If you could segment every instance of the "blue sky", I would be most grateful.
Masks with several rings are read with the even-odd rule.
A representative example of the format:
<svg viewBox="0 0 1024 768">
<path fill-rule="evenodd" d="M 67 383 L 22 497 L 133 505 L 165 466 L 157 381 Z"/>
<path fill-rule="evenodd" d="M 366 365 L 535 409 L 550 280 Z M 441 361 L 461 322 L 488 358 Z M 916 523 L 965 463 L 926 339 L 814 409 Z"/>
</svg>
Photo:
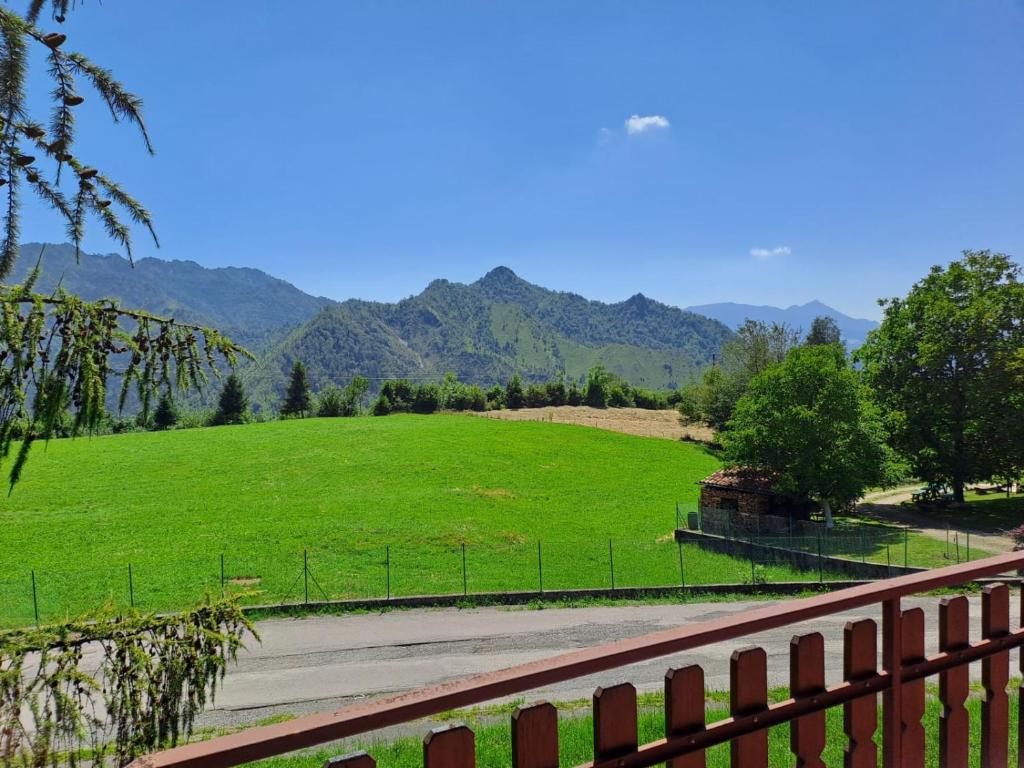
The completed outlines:
<svg viewBox="0 0 1024 768">
<path fill-rule="evenodd" d="M 554 2 L 286 2 L 105 0 L 81 5 L 68 21 L 68 49 L 79 49 L 113 70 L 142 97 L 158 155 L 149 158 L 131 128 L 108 124 L 94 97 L 80 108 L 80 155 L 120 180 L 153 210 L 162 242 L 159 251 L 137 232 L 137 255 L 192 259 L 208 266 L 254 266 L 322 295 L 393 300 L 417 292 L 435 276 L 468 282 L 501 263 L 534 282 L 611 302 L 639 292 L 678 306 L 731 300 L 786 305 L 818 298 L 852 315 L 877 316 L 876 297 L 901 294 L 934 263 L 949 261 L 966 247 L 1024 254 L 1024 4 L 1016 2 Z M 60 222 L 32 208 L 23 227 L 26 240 L 58 240 Z M 116 251 L 95 225 L 86 245 L 89 251 Z"/>
</svg>

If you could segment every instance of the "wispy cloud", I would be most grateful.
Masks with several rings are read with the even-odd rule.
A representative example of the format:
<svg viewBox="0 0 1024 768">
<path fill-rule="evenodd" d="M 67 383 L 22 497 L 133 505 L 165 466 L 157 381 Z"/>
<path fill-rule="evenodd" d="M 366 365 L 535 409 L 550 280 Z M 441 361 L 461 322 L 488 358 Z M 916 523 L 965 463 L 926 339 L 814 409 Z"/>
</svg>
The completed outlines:
<svg viewBox="0 0 1024 768">
<path fill-rule="evenodd" d="M 785 256 L 791 254 L 791 248 L 788 246 L 778 246 L 773 248 L 751 248 L 749 252 L 752 257 L 759 260 L 764 260 L 779 256 Z"/>
<path fill-rule="evenodd" d="M 634 114 L 625 121 L 625 126 L 628 134 L 633 135 L 655 130 L 664 130 L 670 127 L 669 121 L 666 117 L 659 115 L 654 115 L 642 116 Z"/>
</svg>

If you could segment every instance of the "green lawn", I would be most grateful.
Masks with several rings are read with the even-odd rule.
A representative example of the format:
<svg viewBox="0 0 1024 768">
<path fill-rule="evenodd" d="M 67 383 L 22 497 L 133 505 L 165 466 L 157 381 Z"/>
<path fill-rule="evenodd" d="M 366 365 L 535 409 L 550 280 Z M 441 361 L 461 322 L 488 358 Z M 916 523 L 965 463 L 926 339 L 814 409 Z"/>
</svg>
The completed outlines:
<svg viewBox="0 0 1024 768">
<path fill-rule="evenodd" d="M 309 751 L 254 763 L 262 768 L 318 768 L 329 758 L 348 751 L 365 750 L 375 757 L 380 768 L 417 768 L 422 765 L 422 738 L 407 737 L 391 740 L 355 740 L 341 749 Z M 461 719 L 475 731 L 477 764 L 481 768 L 501 768 L 510 764 L 511 733 L 507 715 L 478 716 L 470 714 Z M 588 715 L 566 715 L 563 711 L 559 721 L 559 764 L 566 767 L 580 765 L 593 759 L 592 718 Z M 639 742 L 647 743 L 664 737 L 664 715 L 659 706 L 660 695 L 643 695 L 641 699 L 641 710 L 638 720 Z M 826 711 L 826 746 L 822 756 L 826 765 L 835 766 L 843 764 L 844 733 L 842 707 L 836 707 Z M 942 708 L 932 687 L 926 701 L 925 725 L 927 750 L 926 766 L 938 768 L 938 719 Z M 789 748 L 789 724 L 769 729 L 769 765 L 774 766 L 793 766 L 793 758 Z M 967 705 L 971 720 L 970 767 L 975 768 L 980 765 L 980 699 L 976 696 L 969 699 Z M 1010 764 L 1016 765 L 1018 697 L 1010 693 Z M 708 768 L 725 768 L 730 764 L 728 744 L 707 750 Z M 724 719 L 728 713 L 721 694 L 712 694 L 706 709 L 707 722 Z M 787 697 L 787 691 L 780 689 L 770 692 L 774 702 Z M 881 756 L 881 710 L 876 738 Z"/>
<path fill-rule="evenodd" d="M 298 601 L 304 596 L 303 549 L 308 550 L 310 599 L 384 596 L 389 546 L 392 595 L 462 592 L 462 544 L 466 545 L 468 591 L 530 590 L 538 587 L 537 542 L 541 541 L 544 589 L 609 586 L 611 578 L 608 543 L 612 540 L 616 587 L 679 584 L 679 551 L 671 539 L 675 503 L 694 504 L 698 480 L 718 467 L 718 460 L 698 446 L 567 425 L 489 420 L 471 416 L 393 416 L 385 418 L 321 419 L 56 441 L 35 448 L 22 480 L 0 510 L 0 624 L 10 626 L 33 621 L 31 572 L 34 568 L 42 622 L 92 612 L 107 601 L 121 608 L 129 603 L 129 563 L 137 608 L 168 611 L 194 602 L 207 590 L 219 594 L 221 554 L 229 590 L 255 590 L 250 602 Z M 750 563 L 685 547 L 686 583 L 736 583 L 750 578 Z M 768 581 L 817 579 L 817 575 L 772 566 L 763 573 Z"/>
</svg>

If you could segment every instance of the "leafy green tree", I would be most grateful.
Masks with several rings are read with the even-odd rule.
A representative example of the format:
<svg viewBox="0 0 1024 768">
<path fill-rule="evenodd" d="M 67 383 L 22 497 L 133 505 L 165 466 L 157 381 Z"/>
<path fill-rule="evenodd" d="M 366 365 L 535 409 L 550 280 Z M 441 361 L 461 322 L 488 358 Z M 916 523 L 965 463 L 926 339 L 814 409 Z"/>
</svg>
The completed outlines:
<svg viewBox="0 0 1024 768">
<path fill-rule="evenodd" d="M 887 424 L 891 444 L 906 458 L 914 474 L 926 480 L 951 485 L 955 501 L 962 503 L 967 482 L 1018 475 L 1024 466 L 1024 294 L 1020 267 L 1006 256 L 985 251 L 965 251 L 963 258 L 944 267 L 936 266 L 901 299 L 883 300 L 884 319 L 857 354 L 883 412 L 888 414 Z"/>
<path fill-rule="evenodd" d="M 584 396 L 577 382 L 573 379 L 570 383 L 567 389 L 566 396 L 566 404 L 573 406 L 579 406 L 583 404 L 584 400 Z"/>
<path fill-rule="evenodd" d="M 842 343 L 841 333 L 837 323 L 832 317 L 823 315 L 814 318 L 812 322 L 811 328 L 805 340 L 806 345 L 811 346 Z"/>
<path fill-rule="evenodd" d="M 499 410 L 505 407 L 505 400 L 506 390 L 499 385 L 495 385 L 486 391 L 486 410 Z"/>
<path fill-rule="evenodd" d="M 218 398 L 218 407 L 214 415 L 213 423 L 217 425 L 240 424 L 246 420 L 249 409 L 249 402 L 240 378 L 237 374 L 231 373 L 226 379 Z"/>
<path fill-rule="evenodd" d="M 592 367 L 588 373 L 583 395 L 583 400 L 586 405 L 597 408 L 606 408 L 608 405 L 612 380 L 610 375 L 603 365 L 598 364 Z"/>
<path fill-rule="evenodd" d="M 519 374 L 514 374 L 507 383 L 505 393 L 505 406 L 510 409 L 520 409 L 525 403 L 525 399 L 522 382 Z"/>
<path fill-rule="evenodd" d="M 439 409 L 440 403 L 440 386 L 434 383 L 424 383 L 419 385 L 415 388 L 413 397 L 410 408 L 414 413 L 427 414 L 434 413 Z"/>
<path fill-rule="evenodd" d="M 725 344 L 721 357 L 721 363 L 707 368 L 698 382 L 689 386 L 686 398 L 693 406 L 697 418 L 718 430 L 724 429 L 733 412 L 736 402 L 742 395 L 751 379 L 769 368 L 782 362 L 790 350 L 800 344 L 799 334 L 785 324 L 767 323 L 748 319 L 737 333 L 736 337 Z"/>
<path fill-rule="evenodd" d="M 156 408 L 153 414 L 153 423 L 156 428 L 164 430 L 172 427 L 178 422 L 178 413 L 176 405 L 170 392 L 165 390 L 161 395 Z"/>
<path fill-rule="evenodd" d="M 558 406 L 565 405 L 567 401 L 567 392 L 564 378 L 564 374 L 560 374 L 556 379 L 547 382 L 545 386 L 548 404 L 552 406 Z"/>
<path fill-rule="evenodd" d="M 768 368 L 750 381 L 747 391 L 737 402 L 734 417 L 721 437 L 728 461 L 733 464 L 755 467 L 778 475 L 777 490 L 790 496 L 818 500 L 830 527 L 833 507 L 844 505 L 860 497 L 867 487 L 882 482 L 889 467 L 879 414 L 840 345 L 793 348 L 781 364 Z"/>
<path fill-rule="evenodd" d="M 526 407 L 535 408 L 544 407 L 550 404 L 548 397 L 547 387 L 539 383 L 532 383 L 527 388 L 524 397 Z"/>
<path fill-rule="evenodd" d="M 302 361 L 295 361 L 291 370 L 289 383 L 284 401 L 280 409 L 280 415 L 305 417 L 307 413 L 311 411 L 311 394 L 306 369 Z"/>
<path fill-rule="evenodd" d="M 345 415 L 345 394 L 343 389 L 332 385 L 325 388 L 318 393 L 316 399 L 316 412 L 319 417 L 340 417 Z"/>
<path fill-rule="evenodd" d="M 369 382 L 367 378 L 358 375 L 353 377 L 344 390 L 343 395 L 343 416 L 357 416 L 362 412 L 365 406 L 365 401 L 366 395 L 369 389 Z"/>
</svg>

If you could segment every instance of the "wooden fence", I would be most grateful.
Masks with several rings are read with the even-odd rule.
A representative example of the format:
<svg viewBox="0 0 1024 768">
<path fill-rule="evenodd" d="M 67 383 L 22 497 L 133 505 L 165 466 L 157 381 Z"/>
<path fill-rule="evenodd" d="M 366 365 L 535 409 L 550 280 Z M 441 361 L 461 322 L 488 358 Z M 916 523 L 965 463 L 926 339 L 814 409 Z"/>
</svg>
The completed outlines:
<svg viewBox="0 0 1024 768">
<path fill-rule="evenodd" d="M 671 768 L 703 767 L 707 748 L 729 742 L 733 766 L 756 768 L 768 765 L 768 727 L 791 722 L 791 749 L 796 766 L 819 767 L 825 742 L 825 710 L 842 705 L 846 740 L 844 764 L 852 768 L 877 767 L 878 698 L 882 701 L 882 757 L 884 766 L 925 766 L 925 679 L 937 675 L 943 711 L 938 726 L 940 765 L 968 766 L 969 722 L 965 703 L 969 690 L 969 663 L 982 663 L 980 764 L 985 768 L 1006 768 L 1009 750 L 1009 650 L 1024 644 L 1024 628 L 1010 629 L 1010 589 L 997 583 L 983 588 L 978 637 L 973 643 L 967 597 L 942 597 L 939 607 L 939 647 L 934 655 L 925 655 L 925 616 L 921 608 L 901 609 L 902 597 L 1024 568 L 1024 551 L 882 581 L 653 633 L 338 710 L 190 744 L 138 759 L 135 768 L 223 768 L 359 734 L 556 683 L 860 607 L 882 605 L 881 634 L 872 618 L 848 622 L 844 628 L 843 683 L 826 687 L 824 637 L 818 632 L 794 635 L 789 651 L 790 699 L 769 705 L 766 651 L 755 646 L 735 650 L 730 661 L 730 717 L 706 724 L 704 671 L 693 664 L 669 669 L 665 677 L 665 739 L 638 744 L 636 689 L 628 683 L 597 689 L 593 698 L 593 760 L 586 768 L 639 768 L 665 763 Z M 541 702 L 518 709 L 511 718 L 513 768 L 558 768 L 558 713 L 552 704 Z M 464 725 L 431 730 L 423 742 L 425 768 L 474 768 L 474 733 Z M 360 752 L 331 761 L 330 768 L 374 768 L 373 757 Z M 1024 744 L 1020 744 L 1018 764 L 1024 768 Z"/>
</svg>

